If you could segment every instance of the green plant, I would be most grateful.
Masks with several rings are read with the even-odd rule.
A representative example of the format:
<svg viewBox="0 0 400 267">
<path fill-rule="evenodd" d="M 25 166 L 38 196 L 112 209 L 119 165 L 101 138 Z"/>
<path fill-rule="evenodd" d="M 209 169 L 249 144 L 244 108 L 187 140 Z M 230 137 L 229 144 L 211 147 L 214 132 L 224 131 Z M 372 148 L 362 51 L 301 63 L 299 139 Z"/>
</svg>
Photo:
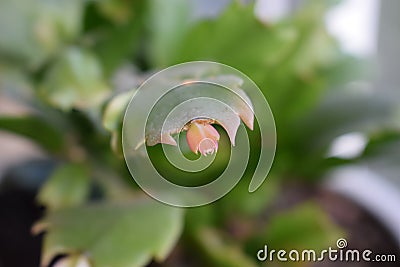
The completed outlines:
<svg viewBox="0 0 400 267">
<path fill-rule="evenodd" d="M 20 0 L 8 0 L 0 2 L 0 55 L 3 60 L 0 64 L 0 85 L 4 95 L 16 98 L 35 111 L 30 115 L 18 117 L 0 117 L 0 128 L 30 137 L 59 161 L 60 165 L 43 186 L 38 195 L 38 202 L 47 208 L 45 217 L 32 227 L 35 234 L 46 230 L 41 263 L 46 266 L 58 255 L 68 255 L 63 266 L 75 266 L 79 260 L 96 267 L 145 266 L 153 257 L 162 263 L 180 239 L 178 248 L 189 254 L 191 247 L 198 249 L 200 257 L 198 261 L 220 266 L 256 266 L 252 256 L 265 237 L 278 247 L 287 245 L 325 247 L 341 236 L 342 232 L 315 203 L 308 203 L 278 214 L 272 214 L 266 226 L 258 225 L 259 215 L 271 205 L 287 179 L 310 180 L 320 178 L 330 168 L 368 158 L 380 142 L 387 144 L 385 130 L 390 129 L 394 134 L 390 140 L 399 140 L 398 129 L 393 129 L 392 119 L 396 106 L 383 96 L 378 98 L 374 95 L 362 96 L 343 89 L 331 90 L 344 84 L 343 73 L 360 64 L 358 60 L 342 54 L 322 23 L 327 6 L 323 1 L 316 2 L 276 24 L 264 25 L 254 15 L 252 5 L 230 4 L 221 15 L 213 19 L 191 20 L 186 1 L 169 1 L 167 10 L 160 8 L 164 1 L 131 1 L 111 0 L 85 3 L 81 1 L 64 0 L 55 2 L 38 0 L 36 4 L 27 4 Z M 248 181 L 256 164 L 257 152 L 251 155 L 249 168 L 240 184 L 225 198 L 213 204 L 200 208 L 184 210 L 163 205 L 141 193 L 126 170 L 121 154 L 121 125 L 125 108 L 135 89 L 124 91 L 112 90 L 112 78 L 125 63 L 134 64 L 140 71 L 141 79 L 147 76 L 147 72 L 190 60 L 213 60 L 233 66 L 247 74 L 259 85 L 274 111 L 279 138 L 276 162 L 269 179 L 257 192 L 249 195 L 247 191 Z M 337 136 L 354 131 L 364 131 L 373 137 L 364 155 L 350 161 L 325 157 L 330 144 Z M 240 234 L 230 234 L 226 230 L 230 224 L 238 225 Z M 93 187 L 100 188 L 101 199 L 90 198 Z M 228 144 L 221 139 L 218 152 L 223 154 Z M 256 147 L 259 141 L 255 130 L 251 141 Z M 155 157 L 160 157 L 159 145 L 152 149 Z M 7 27 L 15 27 L 15 35 L 9 35 Z M 178 175 L 177 179 L 183 181 L 184 177 Z"/>
</svg>

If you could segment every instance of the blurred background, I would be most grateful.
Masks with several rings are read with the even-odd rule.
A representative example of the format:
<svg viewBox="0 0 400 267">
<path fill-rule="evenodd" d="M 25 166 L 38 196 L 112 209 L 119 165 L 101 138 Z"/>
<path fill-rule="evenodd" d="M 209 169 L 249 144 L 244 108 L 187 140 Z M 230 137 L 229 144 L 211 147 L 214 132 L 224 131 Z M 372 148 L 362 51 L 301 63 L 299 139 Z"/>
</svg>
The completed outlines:
<svg viewBox="0 0 400 267">
<path fill-rule="evenodd" d="M 279 262 L 257 263 L 256 252 L 266 244 L 274 249 L 311 248 L 319 250 L 335 246 L 337 238 L 347 238 L 348 248 L 371 249 L 376 253 L 400 255 L 400 92 L 399 88 L 400 2 L 396 0 L 331 0 L 317 1 L 283 0 L 236 1 L 224 0 L 114 0 L 92 1 L 64 0 L 0 0 L 0 266 L 112 266 L 281 266 Z M 276 120 L 278 141 L 275 162 L 267 180 L 257 193 L 247 194 L 247 187 L 257 160 L 257 152 L 252 155 L 243 181 L 226 197 L 206 207 L 185 210 L 183 214 L 143 197 L 128 172 L 121 154 L 120 136 L 123 113 L 132 91 L 153 73 L 171 65 L 192 60 L 210 60 L 227 64 L 243 72 L 256 82 L 269 102 Z M 284 263 L 295 266 L 376 266 L 374 262 L 336 263 L 327 262 L 306 262 Z M 150 150 L 167 170 L 158 146 Z M 207 175 L 218 173 L 225 167 L 222 159 Z M 139 232 L 152 226 L 152 238 Z M 256 133 L 251 142 L 256 152 L 259 145 Z M 382 263 L 378 266 L 400 266 L 398 261 Z M 183 180 L 187 177 L 171 171 L 171 176 Z M 135 203 L 139 194 L 145 208 Z M 109 241 L 96 241 L 95 235 Z"/>
</svg>

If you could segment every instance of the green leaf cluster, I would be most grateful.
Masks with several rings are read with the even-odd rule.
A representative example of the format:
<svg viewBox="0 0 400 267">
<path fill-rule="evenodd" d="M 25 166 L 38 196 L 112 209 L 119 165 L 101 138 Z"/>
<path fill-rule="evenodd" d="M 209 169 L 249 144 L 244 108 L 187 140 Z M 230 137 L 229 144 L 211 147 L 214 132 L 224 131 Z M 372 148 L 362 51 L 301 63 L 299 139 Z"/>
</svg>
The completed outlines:
<svg viewBox="0 0 400 267">
<path fill-rule="evenodd" d="M 0 116 L 0 128 L 29 138 L 49 153 L 60 164 L 38 192 L 37 202 L 46 207 L 46 215 L 32 228 L 35 233 L 45 231 L 41 264 L 46 267 L 56 256 L 65 255 L 63 266 L 76 266 L 80 263 L 96 267 L 146 266 L 153 258 L 167 266 L 178 266 L 183 259 L 195 266 L 256 266 L 254 253 L 267 242 L 277 248 L 291 246 L 325 248 L 344 233 L 314 200 L 279 212 L 273 209 L 288 180 L 318 180 L 332 168 L 352 163 L 367 162 L 375 164 L 383 170 L 398 174 L 399 120 L 399 99 L 386 93 L 378 94 L 348 89 L 346 85 L 354 79 L 362 79 L 368 62 L 344 54 L 324 26 L 324 17 L 332 1 L 314 1 L 276 23 L 263 23 L 254 14 L 254 6 L 233 1 L 217 17 L 197 18 L 193 16 L 189 1 L 181 0 L 114 0 L 92 1 L 64 0 L 1 0 L 0 5 L 0 95 L 29 107 L 30 114 Z M 255 193 L 249 195 L 247 190 L 252 171 L 257 164 L 257 152 L 252 155 L 244 178 L 230 194 L 212 205 L 185 211 L 164 205 L 142 195 L 129 174 L 121 156 L 121 126 L 126 106 L 137 88 L 118 88 L 116 80 L 126 66 L 136 70 L 124 78 L 136 85 L 161 68 L 191 60 L 208 60 L 221 62 L 241 70 L 257 83 L 271 106 L 276 120 L 278 136 L 278 149 L 275 163 L 268 181 Z M 332 142 L 339 135 L 359 131 L 368 137 L 368 144 L 360 157 L 346 161 L 325 156 Z M 222 134 L 219 155 L 224 157 L 229 154 L 227 139 Z M 256 131 L 249 133 L 252 147 L 260 146 Z M 222 159 L 208 175 L 219 173 L 224 165 Z M 152 149 L 156 160 L 162 159 L 158 146 Z M 175 174 L 174 181 L 185 181 L 185 174 Z M 194 247 L 199 254 L 193 255 Z"/>
</svg>

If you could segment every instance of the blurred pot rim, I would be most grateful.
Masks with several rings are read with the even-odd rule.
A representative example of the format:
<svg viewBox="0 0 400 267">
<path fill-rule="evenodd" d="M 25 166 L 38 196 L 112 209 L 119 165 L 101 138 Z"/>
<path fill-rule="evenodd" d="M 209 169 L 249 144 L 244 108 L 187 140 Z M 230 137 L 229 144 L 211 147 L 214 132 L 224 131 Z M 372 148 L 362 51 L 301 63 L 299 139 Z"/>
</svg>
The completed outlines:
<svg viewBox="0 0 400 267">
<path fill-rule="evenodd" d="M 398 212 L 400 200 L 400 188 L 388 179 L 376 173 L 372 170 L 365 166 L 353 166 L 338 169 L 329 174 L 327 179 L 323 182 L 323 187 L 335 192 L 342 194 L 355 202 L 373 214 L 387 229 L 397 241 L 397 243 L 400 247 L 400 213 Z"/>
</svg>

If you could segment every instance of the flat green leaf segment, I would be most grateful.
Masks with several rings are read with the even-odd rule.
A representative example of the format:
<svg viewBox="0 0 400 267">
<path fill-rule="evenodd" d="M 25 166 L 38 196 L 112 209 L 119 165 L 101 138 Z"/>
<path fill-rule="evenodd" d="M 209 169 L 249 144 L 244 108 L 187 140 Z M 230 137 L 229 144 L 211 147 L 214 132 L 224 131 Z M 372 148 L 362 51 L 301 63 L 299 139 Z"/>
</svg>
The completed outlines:
<svg viewBox="0 0 400 267">
<path fill-rule="evenodd" d="M 107 203 L 62 210 L 52 213 L 34 226 L 33 231 L 37 233 L 46 230 L 50 230 L 45 234 L 41 266 L 47 266 L 56 255 L 65 254 L 74 255 L 81 254 L 87 257 L 92 266 L 101 267 L 136 267 L 146 265 L 154 256 L 157 261 L 163 260 L 174 246 L 181 232 L 183 219 L 182 210 L 161 204 L 151 199 L 139 199 L 129 203 Z"/>
<path fill-rule="evenodd" d="M 58 168 L 46 182 L 39 193 L 38 198 L 39 203 L 42 204 L 51 210 L 76 206 L 83 203 L 87 198 L 89 194 L 90 184 L 90 180 L 86 170 L 82 165 L 70 164 L 65 166 Z"/>
<path fill-rule="evenodd" d="M 43 84 L 41 88 L 41 93 L 47 101 L 55 106 L 65 110 L 73 108 L 90 108 L 101 103 L 108 95 L 109 89 L 104 80 L 102 67 L 99 61 L 93 53 L 80 48 L 72 47 L 65 51 L 50 69 L 46 76 Z"/>
<path fill-rule="evenodd" d="M 16 117 L 8 116 L 0 116 L 0 129 L 3 130 L 12 132 L 31 139 L 39 145 L 45 149 L 51 152 L 57 152 L 63 149 L 64 145 L 64 139 L 60 131 L 44 120 L 42 118 L 30 115 L 25 116 Z M 35 131 L 30 130 L 35 128 Z"/>
<path fill-rule="evenodd" d="M 149 116 L 148 122 L 146 126 L 146 137 L 147 145 L 151 146 L 160 143 L 176 144 L 169 136 L 180 132 L 185 124 L 196 118 L 202 118 L 213 119 L 225 129 L 229 136 L 232 143 L 234 144 L 236 133 L 240 123 L 240 118 L 252 130 L 254 117 L 252 103 L 246 94 L 240 87 L 244 81 L 241 78 L 234 75 L 205 75 L 200 77 L 189 77 L 187 82 L 182 78 L 183 84 L 166 93 L 154 106 L 152 111 Z M 183 72 L 176 75 L 183 75 Z"/>
<path fill-rule="evenodd" d="M 106 104 L 103 115 L 102 123 L 104 128 L 111 132 L 111 148 L 115 154 L 122 157 L 122 123 L 123 117 L 125 113 L 126 108 L 129 102 L 136 90 L 132 90 L 130 91 L 121 93 L 115 96 Z"/>
</svg>

